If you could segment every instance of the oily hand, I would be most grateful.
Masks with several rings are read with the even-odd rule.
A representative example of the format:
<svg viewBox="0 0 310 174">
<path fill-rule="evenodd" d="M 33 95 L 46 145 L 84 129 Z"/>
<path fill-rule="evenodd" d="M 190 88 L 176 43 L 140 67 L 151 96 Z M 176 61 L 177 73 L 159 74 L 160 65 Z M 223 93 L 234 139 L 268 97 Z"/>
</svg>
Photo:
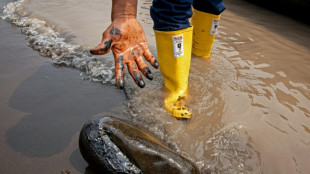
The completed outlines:
<svg viewBox="0 0 310 174">
<path fill-rule="evenodd" d="M 115 63 L 115 68 L 116 82 L 119 88 L 123 89 L 124 85 L 124 72 L 125 64 L 127 64 L 128 70 L 137 85 L 141 88 L 144 88 L 145 84 L 140 72 L 141 71 L 144 76 L 151 80 L 153 79 L 153 75 L 147 65 L 146 65 L 142 56 L 144 56 L 146 60 L 154 67 L 158 69 L 159 65 L 157 61 L 150 51 L 147 44 L 143 29 L 139 23 L 135 18 L 118 18 L 113 20 L 112 24 L 104 31 L 102 41 L 98 46 L 90 50 L 91 54 L 100 55 L 108 53 L 111 49 L 114 55 Z"/>
</svg>

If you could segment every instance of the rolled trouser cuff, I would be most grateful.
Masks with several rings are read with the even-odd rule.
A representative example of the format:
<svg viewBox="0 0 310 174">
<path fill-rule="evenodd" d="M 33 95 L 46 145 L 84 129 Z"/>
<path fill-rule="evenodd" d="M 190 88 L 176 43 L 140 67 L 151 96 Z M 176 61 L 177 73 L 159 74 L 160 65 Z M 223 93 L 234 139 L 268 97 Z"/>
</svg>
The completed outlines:
<svg viewBox="0 0 310 174">
<path fill-rule="evenodd" d="M 193 8 L 202 12 L 208 13 L 212 14 L 217 15 L 221 14 L 226 8 L 223 4 L 223 0 L 194 0 L 193 3 Z"/>
<path fill-rule="evenodd" d="M 190 19 L 192 15 L 192 0 L 180 0 L 172 2 L 171 0 L 153 0 L 153 4 L 150 8 L 150 13 L 152 18 L 154 22 L 154 27 L 153 25 L 154 30 L 161 31 L 174 31 L 187 28 L 190 27 L 189 17 Z"/>
</svg>

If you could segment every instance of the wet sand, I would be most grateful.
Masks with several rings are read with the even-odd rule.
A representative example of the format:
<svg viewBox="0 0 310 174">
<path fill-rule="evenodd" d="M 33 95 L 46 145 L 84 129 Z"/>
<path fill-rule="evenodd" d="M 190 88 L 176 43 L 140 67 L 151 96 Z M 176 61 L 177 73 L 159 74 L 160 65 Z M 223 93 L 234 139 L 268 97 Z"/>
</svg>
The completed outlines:
<svg viewBox="0 0 310 174">
<path fill-rule="evenodd" d="M 0 143 L 0 152 L 1 156 L 0 173 L 27 173 L 31 174 L 40 173 L 53 174 L 68 170 L 72 173 L 93 173 L 87 167 L 78 150 L 78 135 L 82 126 L 87 120 L 105 113 L 120 114 L 125 98 L 123 91 L 119 90 L 113 85 L 104 85 L 83 80 L 80 76 L 80 71 L 73 69 L 54 66 L 49 58 L 43 57 L 26 45 L 25 36 L 20 34 L 20 29 L 11 26 L 0 19 L 0 36 L 1 40 L 0 47 L 0 115 L 0 130 L 1 134 Z"/>
</svg>

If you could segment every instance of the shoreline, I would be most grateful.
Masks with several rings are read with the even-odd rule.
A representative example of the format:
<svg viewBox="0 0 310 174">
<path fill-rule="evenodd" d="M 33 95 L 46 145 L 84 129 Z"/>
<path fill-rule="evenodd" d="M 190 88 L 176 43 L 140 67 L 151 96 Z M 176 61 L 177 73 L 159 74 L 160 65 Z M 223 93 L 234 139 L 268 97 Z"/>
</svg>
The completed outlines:
<svg viewBox="0 0 310 174">
<path fill-rule="evenodd" d="M 114 85 L 94 83 L 87 80 L 82 80 L 79 70 L 65 67 L 58 67 L 53 65 L 51 59 L 41 56 L 26 44 L 25 35 L 21 35 L 19 29 L 11 27 L 10 24 L 1 20 L 0 25 L 2 42 L 0 44 L 1 55 L 0 62 L 0 91 L 1 101 L 0 105 L 1 119 L 1 123 L 0 130 L 2 135 L 0 141 L 2 158 L 5 158 L 1 164 L 0 173 L 59 173 L 62 171 L 69 171 L 72 173 L 84 173 L 87 168 L 87 164 L 80 155 L 78 148 L 78 135 L 80 130 L 85 122 L 90 119 L 97 116 L 103 115 L 107 112 L 118 114 L 122 113 L 123 102 L 126 98 L 123 91 L 117 89 Z"/>
</svg>

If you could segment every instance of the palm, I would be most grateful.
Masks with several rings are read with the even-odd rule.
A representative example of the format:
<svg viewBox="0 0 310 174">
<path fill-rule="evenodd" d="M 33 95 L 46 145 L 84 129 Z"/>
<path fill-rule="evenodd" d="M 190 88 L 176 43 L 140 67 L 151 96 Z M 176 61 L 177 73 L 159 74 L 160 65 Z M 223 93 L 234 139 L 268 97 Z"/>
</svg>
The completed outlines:
<svg viewBox="0 0 310 174">
<path fill-rule="evenodd" d="M 124 74 L 125 64 L 127 64 L 129 73 L 139 87 L 144 88 L 145 84 L 141 75 L 140 70 L 144 76 L 151 80 L 153 79 L 153 75 L 148 67 L 145 63 L 143 57 L 144 56 L 146 60 L 150 62 L 153 67 L 158 68 L 158 63 L 155 58 L 152 54 L 149 49 L 146 41 L 144 32 L 141 26 L 138 21 L 134 18 L 119 18 L 114 20 L 110 26 L 104 31 L 103 36 L 102 42 L 98 46 L 91 50 L 91 53 L 94 54 L 99 55 L 108 53 L 111 49 L 114 55 L 115 63 L 115 71 L 117 84 L 119 88 L 124 88 Z"/>
</svg>

